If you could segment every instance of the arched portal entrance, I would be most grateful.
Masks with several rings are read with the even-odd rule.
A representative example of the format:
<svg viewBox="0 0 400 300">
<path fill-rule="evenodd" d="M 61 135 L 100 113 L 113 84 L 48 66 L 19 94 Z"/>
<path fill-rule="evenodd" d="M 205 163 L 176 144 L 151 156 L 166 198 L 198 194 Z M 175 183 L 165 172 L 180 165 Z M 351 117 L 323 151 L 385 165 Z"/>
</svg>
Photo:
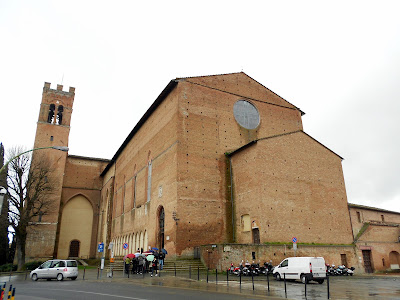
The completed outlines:
<svg viewBox="0 0 400 300">
<path fill-rule="evenodd" d="M 164 248 L 164 239 L 165 221 L 165 214 L 163 206 L 160 206 L 158 212 L 158 228 L 159 226 L 157 241 L 158 247 L 160 250 Z"/>
<path fill-rule="evenodd" d="M 73 240 L 70 242 L 69 253 L 68 257 L 73 258 L 78 258 L 79 256 L 80 242 L 77 240 Z"/>
<path fill-rule="evenodd" d="M 78 256 L 73 256 L 71 257 L 90 258 L 90 250 L 92 237 L 93 223 L 93 209 L 91 204 L 87 198 L 82 195 L 77 195 L 68 201 L 64 207 L 62 212 L 60 230 L 58 249 L 57 258 L 65 258 L 70 256 L 71 245 L 71 241 L 79 241 Z M 76 247 L 76 242 L 72 244 Z"/>
</svg>

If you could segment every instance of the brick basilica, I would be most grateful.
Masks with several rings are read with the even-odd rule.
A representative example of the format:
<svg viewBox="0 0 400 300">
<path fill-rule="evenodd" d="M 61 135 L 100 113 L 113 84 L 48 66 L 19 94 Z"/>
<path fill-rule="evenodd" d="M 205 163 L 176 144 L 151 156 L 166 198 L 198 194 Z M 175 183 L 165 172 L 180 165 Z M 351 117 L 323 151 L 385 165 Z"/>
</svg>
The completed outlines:
<svg viewBox="0 0 400 300">
<path fill-rule="evenodd" d="M 244 73 L 180 78 L 170 81 L 130 133 L 110 160 L 71 155 L 52 150 L 41 150 L 53 165 L 56 187 L 50 212 L 40 217 L 29 232 L 26 249 L 27 259 L 79 257 L 84 259 L 98 257 L 97 244 L 104 243 L 107 247 L 112 243 L 114 256 L 119 257 L 135 252 L 137 248 L 159 247 L 168 250 L 167 259 L 197 257 L 210 267 L 224 269 L 232 262 L 237 263 L 243 260 L 271 260 L 276 264 L 287 256 L 323 256 L 328 263 L 352 265 L 362 272 L 398 268 L 400 247 L 400 213 L 348 203 L 342 168 L 342 157 L 303 131 L 302 119 L 303 111 Z M 57 89 L 51 89 L 49 82 L 44 84 L 34 147 L 68 146 L 75 88 L 63 91 L 63 85 L 57 85 Z M 297 254 L 293 248 L 292 237 L 298 238 Z M 106 257 L 111 257 L 111 250 L 106 250 Z M 129 248 L 123 249 L 125 242 Z"/>
</svg>

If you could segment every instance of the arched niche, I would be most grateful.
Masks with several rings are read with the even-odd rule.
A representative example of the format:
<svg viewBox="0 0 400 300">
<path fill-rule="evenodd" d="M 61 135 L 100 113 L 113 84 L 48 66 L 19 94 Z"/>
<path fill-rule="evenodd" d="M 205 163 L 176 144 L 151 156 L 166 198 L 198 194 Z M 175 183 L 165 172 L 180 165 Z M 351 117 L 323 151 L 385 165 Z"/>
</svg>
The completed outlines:
<svg viewBox="0 0 400 300">
<path fill-rule="evenodd" d="M 93 215 L 93 207 L 87 198 L 82 195 L 76 195 L 68 201 L 63 209 L 62 213 L 60 229 L 60 235 L 58 249 L 58 258 L 67 258 L 69 254 L 69 249 L 71 241 L 76 240 L 80 240 L 79 255 L 80 258 L 90 258 L 90 248 L 92 235 Z"/>
</svg>

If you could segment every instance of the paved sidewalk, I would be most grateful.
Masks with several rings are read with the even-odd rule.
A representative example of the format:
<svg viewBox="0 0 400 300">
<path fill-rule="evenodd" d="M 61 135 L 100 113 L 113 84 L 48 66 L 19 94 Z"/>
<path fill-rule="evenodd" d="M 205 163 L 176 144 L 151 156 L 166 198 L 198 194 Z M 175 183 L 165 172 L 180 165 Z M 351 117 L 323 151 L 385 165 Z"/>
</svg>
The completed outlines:
<svg viewBox="0 0 400 300">
<path fill-rule="evenodd" d="M 149 286 L 159 286 L 184 289 L 200 290 L 225 293 L 249 295 L 264 298 L 268 295 L 268 299 L 280 299 L 284 298 L 281 289 L 277 289 L 273 286 L 272 277 L 270 277 L 271 281 L 270 290 L 269 292 L 266 277 L 258 277 L 263 280 L 254 280 L 254 289 L 250 278 L 243 278 L 241 286 L 239 283 L 239 278 L 235 276 L 230 278 L 228 284 L 226 280 L 226 275 L 218 274 L 219 278 L 216 282 L 215 273 L 213 278 L 209 275 L 209 280 L 207 284 L 207 278 L 205 273 L 201 273 L 200 280 L 197 280 L 197 273 L 193 274 L 192 278 L 189 278 L 189 274 L 181 273 L 177 274 L 177 276 L 172 272 L 161 272 L 160 276 L 155 276 L 151 277 L 149 273 L 144 274 L 130 274 L 128 279 L 127 274 L 122 274 L 122 270 L 113 274 L 113 278 L 107 277 L 107 272 L 103 272 L 100 278 L 100 271 L 99 274 L 99 278 L 97 278 L 98 271 L 95 269 L 90 269 L 85 272 L 85 280 L 92 281 L 114 282 L 130 284 L 131 283 Z M 80 270 L 79 280 L 83 280 L 83 271 Z"/>
</svg>

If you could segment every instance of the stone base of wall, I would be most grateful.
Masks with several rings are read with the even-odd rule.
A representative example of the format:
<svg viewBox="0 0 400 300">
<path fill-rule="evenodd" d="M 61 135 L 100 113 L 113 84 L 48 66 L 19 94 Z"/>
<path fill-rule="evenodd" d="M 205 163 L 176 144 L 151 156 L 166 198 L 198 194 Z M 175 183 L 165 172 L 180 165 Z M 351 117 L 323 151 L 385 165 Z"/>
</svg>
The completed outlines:
<svg viewBox="0 0 400 300">
<path fill-rule="evenodd" d="M 201 258 L 203 263 L 210 269 L 217 269 L 221 271 L 228 269 L 232 263 L 237 266 L 243 261 L 255 262 L 262 264 L 265 262 L 271 262 L 275 267 L 284 259 L 288 257 L 298 256 L 324 257 L 327 264 L 338 266 L 342 264 L 342 259 L 345 255 L 347 262 L 347 268 L 352 266 L 356 268 L 355 273 L 365 273 L 359 262 L 355 246 L 351 245 L 297 245 L 297 250 L 293 250 L 293 244 L 281 245 L 265 245 L 243 244 L 216 244 L 212 245 L 205 245 L 201 247 Z"/>
</svg>

